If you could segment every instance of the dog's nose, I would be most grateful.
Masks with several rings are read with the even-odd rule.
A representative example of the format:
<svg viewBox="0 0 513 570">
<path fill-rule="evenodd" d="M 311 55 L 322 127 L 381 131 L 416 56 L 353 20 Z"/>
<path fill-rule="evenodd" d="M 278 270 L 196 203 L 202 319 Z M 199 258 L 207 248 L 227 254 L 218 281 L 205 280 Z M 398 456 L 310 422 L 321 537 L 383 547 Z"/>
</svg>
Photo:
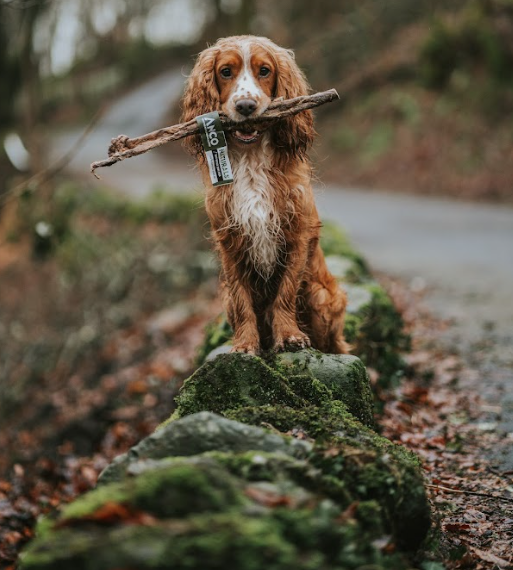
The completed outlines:
<svg viewBox="0 0 513 570">
<path fill-rule="evenodd" d="M 252 99 L 242 99 L 237 102 L 235 106 L 237 111 L 238 112 L 246 117 L 251 115 L 255 111 L 257 107 L 257 102 Z"/>
</svg>

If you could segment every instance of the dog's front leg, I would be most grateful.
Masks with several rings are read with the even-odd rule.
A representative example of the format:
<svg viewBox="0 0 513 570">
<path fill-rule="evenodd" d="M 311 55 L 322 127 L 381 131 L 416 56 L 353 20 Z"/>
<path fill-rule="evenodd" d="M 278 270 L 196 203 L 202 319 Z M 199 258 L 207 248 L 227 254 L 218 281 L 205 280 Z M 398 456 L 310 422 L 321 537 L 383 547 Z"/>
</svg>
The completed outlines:
<svg viewBox="0 0 513 570">
<path fill-rule="evenodd" d="M 299 239 L 287 255 L 286 265 L 282 279 L 279 286 L 277 295 L 272 307 L 272 316 L 273 346 L 275 351 L 282 351 L 288 348 L 305 348 L 311 346 L 309 337 L 299 329 L 297 321 L 297 298 L 308 255 L 308 244 L 303 239 Z"/>
<path fill-rule="evenodd" d="M 234 332 L 232 352 L 241 352 L 254 355 L 259 353 L 260 349 L 260 343 L 256 316 L 253 309 L 253 305 L 250 290 L 242 281 L 235 266 L 224 268 L 224 278 L 223 289 L 225 305 L 229 322 Z"/>
</svg>

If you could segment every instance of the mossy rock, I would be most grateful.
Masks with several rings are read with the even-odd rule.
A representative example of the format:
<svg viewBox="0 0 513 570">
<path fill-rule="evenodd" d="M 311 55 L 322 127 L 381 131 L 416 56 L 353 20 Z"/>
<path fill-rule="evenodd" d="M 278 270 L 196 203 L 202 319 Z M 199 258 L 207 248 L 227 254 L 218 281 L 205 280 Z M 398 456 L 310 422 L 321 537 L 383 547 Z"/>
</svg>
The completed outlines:
<svg viewBox="0 0 513 570">
<path fill-rule="evenodd" d="M 413 456 L 363 426 L 340 407 L 338 431 L 322 444 L 312 444 L 293 450 L 289 437 L 214 416 L 198 414 L 172 422 L 162 433 L 170 436 L 174 443 L 167 446 L 170 455 L 160 459 L 146 459 L 133 462 L 127 476 L 118 481 L 106 484 L 61 508 L 60 512 L 39 522 L 35 537 L 21 557 L 21 569 L 42 569 L 112 570 L 116 568 L 203 569 L 237 568 L 241 570 L 274 569 L 355 569 L 365 567 L 402 570 L 410 567 L 403 555 L 390 549 L 382 551 L 378 546 L 389 536 L 399 549 L 414 549 L 425 536 L 429 523 L 429 511 L 417 462 Z M 220 442 L 228 431 L 240 434 L 249 429 L 248 437 L 254 450 L 206 452 L 189 457 L 173 457 L 173 450 L 181 452 L 184 441 L 177 447 L 170 428 L 190 433 L 194 425 L 200 426 L 205 421 L 224 423 Z M 187 430 L 179 426 L 189 421 Z M 325 428 L 330 432 L 335 422 Z"/>
<path fill-rule="evenodd" d="M 396 385 L 398 380 L 403 377 L 406 365 L 400 353 L 410 350 L 410 338 L 403 330 L 404 324 L 402 318 L 386 291 L 377 283 L 372 281 L 357 285 L 353 284 L 344 284 L 348 299 L 344 333 L 347 341 L 352 345 L 354 354 L 359 356 L 366 366 L 373 368 L 379 373 L 379 385 L 385 388 Z"/>
<path fill-rule="evenodd" d="M 228 416 L 237 409 L 264 406 L 274 406 L 298 410 L 307 409 L 311 406 L 320 406 L 337 401 L 366 426 L 374 426 L 373 401 L 368 377 L 362 362 L 356 357 L 348 355 L 324 355 L 320 352 L 309 349 L 294 353 L 285 353 L 275 356 L 272 362 L 267 362 L 260 358 L 239 353 L 224 354 L 203 364 L 190 378 L 185 381 L 176 402 L 175 418 L 206 410 Z"/>
<path fill-rule="evenodd" d="M 203 411 L 166 424 L 125 453 L 117 457 L 100 475 L 99 483 L 104 484 L 119 481 L 132 472 L 133 466 L 141 462 L 179 456 L 191 456 L 214 451 L 239 453 L 255 449 L 267 452 L 278 452 L 296 457 L 304 457 L 311 449 L 312 443 L 291 438 L 284 438 L 267 430 L 233 421 L 211 412 Z"/>
</svg>

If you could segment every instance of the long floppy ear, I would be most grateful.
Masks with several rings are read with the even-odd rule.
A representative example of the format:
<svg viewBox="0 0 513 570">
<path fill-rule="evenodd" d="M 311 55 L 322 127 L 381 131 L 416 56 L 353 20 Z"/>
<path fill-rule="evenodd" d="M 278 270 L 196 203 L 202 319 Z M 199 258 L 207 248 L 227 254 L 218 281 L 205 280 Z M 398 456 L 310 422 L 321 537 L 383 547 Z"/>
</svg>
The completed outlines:
<svg viewBox="0 0 513 570">
<path fill-rule="evenodd" d="M 181 104 L 182 110 L 180 121 L 186 122 L 198 116 L 215 110 L 219 110 L 220 104 L 219 93 L 216 82 L 215 75 L 215 62 L 218 54 L 218 50 L 214 45 L 200 53 L 196 61 L 192 71 L 186 83 L 185 89 Z M 184 148 L 191 154 L 197 158 L 203 157 L 203 149 L 200 135 L 186 137 L 182 143 Z"/>
<path fill-rule="evenodd" d="M 273 130 L 273 141 L 278 150 L 292 158 L 297 157 L 302 160 L 306 158 L 307 152 L 313 142 L 316 133 L 313 126 L 313 113 L 309 110 L 283 120 L 276 124 Z M 295 62 L 293 51 L 281 48 L 274 54 L 278 65 L 278 72 L 275 96 L 287 99 L 309 94 L 310 89 L 308 83 L 303 73 Z"/>
</svg>

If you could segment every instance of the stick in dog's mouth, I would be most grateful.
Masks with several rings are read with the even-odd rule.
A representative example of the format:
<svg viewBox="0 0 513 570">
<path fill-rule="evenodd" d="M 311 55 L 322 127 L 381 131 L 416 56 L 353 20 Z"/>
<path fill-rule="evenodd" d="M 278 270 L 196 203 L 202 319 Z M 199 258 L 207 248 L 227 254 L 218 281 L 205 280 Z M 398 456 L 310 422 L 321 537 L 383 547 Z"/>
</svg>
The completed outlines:
<svg viewBox="0 0 513 570">
<path fill-rule="evenodd" d="M 243 144 L 250 144 L 256 141 L 270 124 L 281 119 L 324 104 L 339 99 L 339 95 L 333 88 L 327 91 L 305 96 L 284 100 L 280 98 L 273 101 L 261 116 L 246 120 L 250 124 L 246 130 L 223 115 L 220 117 L 226 131 Z M 107 159 L 93 162 L 91 166 L 91 171 L 95 177 L 99 178 L 95 172 L 98 168 L 111 166 L 125 159 L 140 155 L 166 143 L 181 139 L 185 137 L 199 134 L 199 127 L 194 119 L 189 122 L 159 129 L 131 140 L 126 135 L 120 135 L 111 141 Z M 259 124 L 260 130 L 255 130 L 255 123 Z"/>
</svg>

